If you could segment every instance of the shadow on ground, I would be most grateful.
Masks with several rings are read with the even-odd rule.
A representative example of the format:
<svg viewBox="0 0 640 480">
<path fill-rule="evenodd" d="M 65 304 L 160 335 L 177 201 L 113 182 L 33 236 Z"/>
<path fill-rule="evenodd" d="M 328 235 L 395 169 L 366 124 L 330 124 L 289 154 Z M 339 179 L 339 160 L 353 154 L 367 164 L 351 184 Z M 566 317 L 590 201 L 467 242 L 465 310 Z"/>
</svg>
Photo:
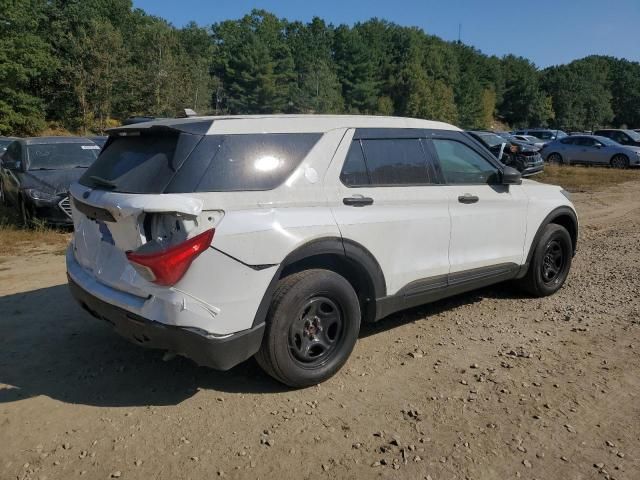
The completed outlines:
<svg viewBox="0 0 640 480">
<path fill-rule="evenodd" d="M 0 388 L 0 404 L 41 395 L 68 403 L 101 406 L 126 406 L 175 405 L 191 397 L 200 389 L 206 389 L 232 393 L 275 393 L 287 389 L 263 373 L 253 359 L 226 372 L 220 372 L 197 366 L 190 361 L 179 357 L 169 362 L 162 362 L 162 352 L 144 349 L 129 343 L 111 331 L 109 326 L 93 318 L 76 305 L 65 284 L 28 292 L 0 297 L 0 338 L 2 342 L 0 353 L 0 384 L 7 384 L 8 388 Z M 474 303 L 485 297 L 500 298 L 512 298 L 519 295 L 508 287 L 498 286 L 403 312 L 372 325 L 363 325 L 360 337 L 367 337 L 460 305 Z"/>
</svg>

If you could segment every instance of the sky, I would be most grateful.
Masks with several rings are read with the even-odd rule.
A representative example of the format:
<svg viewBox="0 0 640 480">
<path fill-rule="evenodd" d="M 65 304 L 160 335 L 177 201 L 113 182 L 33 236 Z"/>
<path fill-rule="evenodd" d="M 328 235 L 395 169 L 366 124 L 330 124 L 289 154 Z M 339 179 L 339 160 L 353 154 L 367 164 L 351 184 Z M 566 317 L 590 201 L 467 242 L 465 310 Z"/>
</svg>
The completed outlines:
<svg viewBox="0 0 640 480">
<path fill-rule="evenodd" d="M 640 62 L 640 0 L 382 0 L 279 0 L 133 0 L 134 6 L 154 15 L 162 17 L 179 27 L 192 20 L 203 26 L 229 19 L 238 19 L 255 8 L 263 9 L 290 20 L 308 21 L 316 15 L 335 25 L 350 24 L 376 17 L 405 26 L 417 26 L 429 33 L 447 40 L 457 40 L 460 24 L 462 41 L 479 49 L 487 54 L 500 56 L 511 53 L 528 58 L 541 68 L 564 63 L 593 54 L 610 55 Z"/>
</svg>

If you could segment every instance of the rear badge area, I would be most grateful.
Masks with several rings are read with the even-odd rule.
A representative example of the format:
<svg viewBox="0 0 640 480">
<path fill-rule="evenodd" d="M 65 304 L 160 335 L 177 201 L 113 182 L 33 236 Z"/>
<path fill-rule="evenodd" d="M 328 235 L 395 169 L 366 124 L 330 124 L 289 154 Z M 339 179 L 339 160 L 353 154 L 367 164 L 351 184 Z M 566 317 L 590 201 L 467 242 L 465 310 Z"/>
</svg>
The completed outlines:
<svg viewBox="0 0 640 480">
<path fill-rule="evenodd" d="M 104 222 L 99 221 L 95 222 L 97 223 L 99 227 L 99 231 L 101 235 L 101 241 L 107 243 L 111 245 L 115 245 L 112 235 L 108 227 Z"/>
</svg>

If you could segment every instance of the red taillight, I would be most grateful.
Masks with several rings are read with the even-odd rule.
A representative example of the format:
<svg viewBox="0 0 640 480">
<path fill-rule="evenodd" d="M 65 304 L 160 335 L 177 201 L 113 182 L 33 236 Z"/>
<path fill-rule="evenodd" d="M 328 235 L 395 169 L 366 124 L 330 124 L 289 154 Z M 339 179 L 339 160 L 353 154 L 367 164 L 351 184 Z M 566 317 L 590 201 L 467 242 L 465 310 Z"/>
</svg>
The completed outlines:
<svg viewBox="0 0 640 480">
<path fill-rule="evenodd" d="M 131 251 L 126 253 L 128 260 L 135 266 L 143 267 L 151 273 L 153 277 L 150 280 L 159 285 L 170 286 L 178 282 L 183 276 L 195 258 L 211 245 L 214 235 L 215 229 L 211 229 L 200 234 L 180 244 L 158 252 L 148 253 L 138 253 Z"/>
</svg>

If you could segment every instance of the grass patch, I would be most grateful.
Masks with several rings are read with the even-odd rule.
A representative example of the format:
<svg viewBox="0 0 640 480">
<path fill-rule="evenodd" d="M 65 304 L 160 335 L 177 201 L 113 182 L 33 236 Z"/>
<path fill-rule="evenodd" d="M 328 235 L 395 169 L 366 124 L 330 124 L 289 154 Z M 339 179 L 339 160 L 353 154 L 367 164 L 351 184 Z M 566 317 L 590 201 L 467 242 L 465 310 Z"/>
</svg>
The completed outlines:
<svg viewBox="0 0 640 480">
<path fill-rule="evenodd" d="M 546 164 L 544 172 L 531 178 L 540 182 L 558 185 L 571 192 L 589 192 L 602 190 L 607 187 L 631 181 L 640 181 L 640 170 L 636 169 L 617 169 L 602 167 L 566 166 L 552 165 Z"/>
<path fill-rule="evenodd" d="M 61 230 L 50 228 L 42 223 L 38 223 L 31 228 L 24 228 L 19 225 L 16 213 L 10 208 L 4 207 L 0 207 L 0 256 L 9 256 L 19 254 L 31 253 L 35 250 L 53 251 L 57 254 L 63 252 L 70 239 L 71 235 L 70 230 Z"/>
</svg>

